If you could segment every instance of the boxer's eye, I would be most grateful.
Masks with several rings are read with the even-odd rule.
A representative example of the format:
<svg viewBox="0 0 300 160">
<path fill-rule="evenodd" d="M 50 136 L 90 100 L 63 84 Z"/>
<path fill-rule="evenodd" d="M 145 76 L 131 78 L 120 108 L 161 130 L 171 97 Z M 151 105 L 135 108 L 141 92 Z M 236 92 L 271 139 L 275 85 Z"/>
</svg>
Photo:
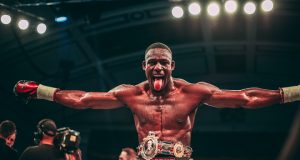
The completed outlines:
<svg viewBox="0 0 300 160">
<path fill-rule="evenodd" d="M 155 65 L 157 63 L 153 61 L 149 61 L 148 64 L 151 65 Z"/>
<path fill-rule="evenodd" d="M 165 66 L 169 64 L 169 62 L 167 61 L 163 61 L 159 63 L 161 63 L 161 65 Z"/>
</svg>

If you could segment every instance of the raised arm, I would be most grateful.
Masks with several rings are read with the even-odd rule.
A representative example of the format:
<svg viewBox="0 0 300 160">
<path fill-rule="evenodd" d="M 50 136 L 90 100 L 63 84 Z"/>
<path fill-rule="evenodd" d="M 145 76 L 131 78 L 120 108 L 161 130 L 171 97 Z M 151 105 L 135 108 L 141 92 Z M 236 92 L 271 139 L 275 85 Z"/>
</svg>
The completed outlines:
<svg viewBox="0 0 300 160">
<path fill-rule="evenodd" d="M 258 88 L 250 88 L 239 90 L 222 90 L 212 85 L 205 83 L 200 83 L 196 84 L 200 95 L 202 91 L 203 97 L 202 102 L 210 106 L 216 107 L 219 108 L 247 108 L 252 109 L 269 106 L 274 104 L 283 102 L 282 96 L 282 92 L 279 90 L 270 90 Z"/>
<path fill-rule="evenodd" d="M 212 93 L 211 96 L 204 102 L 208 105 L 223 108 L 245 108 L 252 109 L 269 106 L 281 102 L 281 98 L 280 91 L 278 90 L 269 90 L 258 88 L 246 88 L 248 89 L 238 90 L 219 90 Z"/>
<path fill-rule="evenodd" d="M 87 92 L 76 90 L 62 90 L 52 87 L 42 85 L 37 83 L 33 81 L 26 81 L 22 80 L 17 83 L 14 88 L 14 92 L 17 96 L 21 97 L 27 101 L 34 99 L 43 99 L 56 102 L 69 107 L 77 109 L 84 109 L 88 108 L 99 109 L 111 109 L 120 107 L 126 105 L 117 98 L 123 95 L 129 94 L 130 90 L 126 86 L 122 85 L 115 88 L 108 92 Z"/>
<path fill-rule="evenodd" d="M 116 95 L 118 91 L 123 89 L 125 88 L 120 87 L 116 87 L 120 89 L 114 89 L 114 91 L 106 92 L 87 92 L 75 90 L 58 90 L 54 95 L 54 101 L 56 102 L 72 108 L 81 109 L 89 108 L 96 109 L 111 109 L 121 107 L 125 105 L 122 102 L 117 99 Z"/>
</svg>

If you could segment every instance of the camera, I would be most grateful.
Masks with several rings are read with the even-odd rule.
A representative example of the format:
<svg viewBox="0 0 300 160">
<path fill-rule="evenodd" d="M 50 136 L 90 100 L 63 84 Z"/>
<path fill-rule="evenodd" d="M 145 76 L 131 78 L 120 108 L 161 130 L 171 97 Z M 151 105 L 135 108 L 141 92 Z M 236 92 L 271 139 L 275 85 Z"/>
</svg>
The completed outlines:
<svg viewBox="0 0 300 160">
<path fill-rule="evenodd" d="M 80 132 L 73 130 L 67 127 L 64 127 L 57 129 L 57 134 L 54 139 L 54 145 L 61 151 L 65 153 L 71 154 L 75 152 L 79 149 L 80 139 L 81 139 L 80 134 Z"/>
<path fill-rule="evenodd" d="M 36 132 L 34 132 L 34 141 L 35 145 L 39 144 L 44 134 L 45 135 L 52 137 L 54 137 L 54 146 L 64 153 L 71 154 L 75 152 L 79 149 L 80 139 L 80 132 L 73 130 L 68 127 L 64 127 L 57 129 L 54 121 L 50 119 L 43 119 L 38 123 Z"/>
</svg>

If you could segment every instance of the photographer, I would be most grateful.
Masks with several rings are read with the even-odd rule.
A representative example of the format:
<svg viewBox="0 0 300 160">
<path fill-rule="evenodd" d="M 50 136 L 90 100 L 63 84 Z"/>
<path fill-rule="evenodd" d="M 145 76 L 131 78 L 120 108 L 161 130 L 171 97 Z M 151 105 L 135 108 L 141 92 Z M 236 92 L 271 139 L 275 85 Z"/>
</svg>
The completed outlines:
<svg viewBox="0 0 300 160">
<path fill-rule="evenodd" d="M 35 132 L 35 136 L 34 140 L 37 146 L 33 146 L 27 147 L 20 157 L 20 159 L 18 160 L 64 160 L 66 159 L 64 153 L 59 150 L 58 148 L 54 146 L 54 139 L 57 133 L 57 129 L 56 125 L 54 121 L 49 119 L 44 119 L 40 121 L 39 122 L 37 126 L 37 132 Z"/>
<path fill-rule="evenodd" d="M 44 119 L 39 122 L 37 126 L 37 130 L 35 133 L 34 141 L 37 146 L 31 146 L 26 149 L 22 154 L 19 160 L 81 160 L 81 152 L 79 148 L 79 140 L 80 142 L 79 132 L 70 129 L 65 127 L 63 128 L 57 129 L 56 125 L 54 121 L 50 119 Z"/>
</svg>

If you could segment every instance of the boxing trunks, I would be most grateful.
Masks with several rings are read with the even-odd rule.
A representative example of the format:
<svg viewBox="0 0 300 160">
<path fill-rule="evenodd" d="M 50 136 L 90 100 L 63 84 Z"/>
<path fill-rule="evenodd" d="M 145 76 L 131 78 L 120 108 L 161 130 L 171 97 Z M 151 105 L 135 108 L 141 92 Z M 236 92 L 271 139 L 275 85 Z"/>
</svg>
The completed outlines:
<svg viewBox="0 0 300 160">
<path fill-rule="evenodd" d="M 192 148 L 184 145 L 180 142 L 173 143 L 173 142 L 162 141 L 158 140 L 158 137 L 156 137 L 154 132 L 150 131 L 147 137 L 143 139 L 143 142 L 139 145 L 138 150 L 138 156 L 145 160 L 188 160 L 192 153 Z"/>
</svg>

